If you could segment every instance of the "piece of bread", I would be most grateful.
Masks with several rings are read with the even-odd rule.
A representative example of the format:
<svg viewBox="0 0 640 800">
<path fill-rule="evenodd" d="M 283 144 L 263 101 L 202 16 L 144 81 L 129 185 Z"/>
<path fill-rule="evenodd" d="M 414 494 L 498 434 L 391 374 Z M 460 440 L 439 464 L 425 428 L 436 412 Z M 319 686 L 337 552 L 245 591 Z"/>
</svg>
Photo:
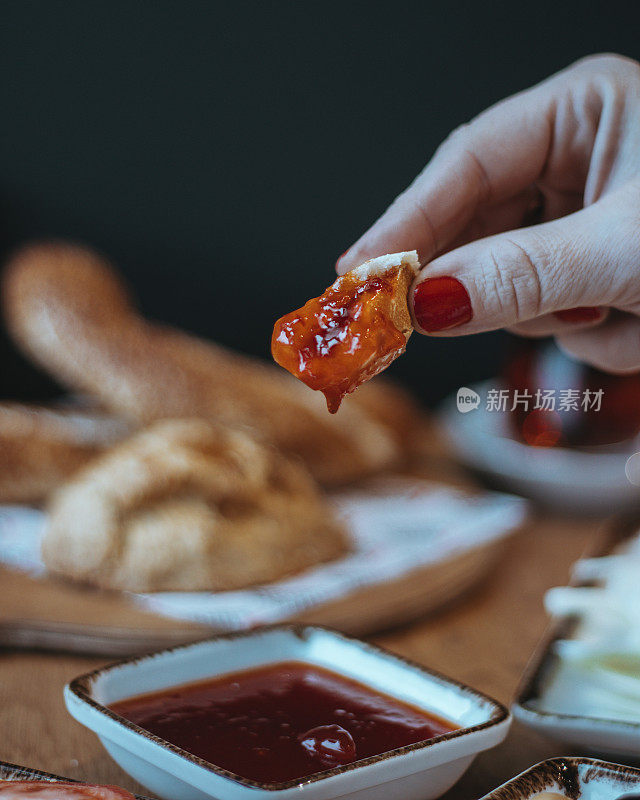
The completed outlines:
<svg viewBox="0 0 640 800">
<path fill-rule="evenodd" d="M 165 591 L 230 590 L 273 581 L 322 562 L 338 558 L 349 550 L 346 536 L 304 467 L 259 441 L 254 434 L 198 419 L 160 421 L 95 459 L 54 496 L 50 508 L 50 520 L 43 544 L 43 558 L 50 572 L 105 588 L 142 592 Z"/>
<path fill-rule="evenodd" d="M 416 251 L 390 254 L 369 260 L 336 280 L 321 296 L 310 300 L 303 307 L 280 318 L 275 324 L 272 339 L 272 354 L 276 362 L 313 389 L 320 391 L 325 395 L 329 412 L 335 413 L 346 395 L 388 367 L 406 348 L 407 341 L 413 330 L 407 295 L 420 267 Z"/>
<path fill-rule="evenodd" d="M 38 504 L 45 500 L 50 493 L 98 453 L 126 436 L 132 427 L 120 419 L 97 409 L 80 407 L 37 406 L 15 403 L 0 403 L 0 503 L 17 503 Z"/>
<path fill-rule="evenodd" d="M 390 428 L 356 402 L 348 403 L 337 419 L 327 416 L 322 400 L 279 369 L 181 332 L 145 320 L 136 310 L 123 283 L 106 260 L 86 248 L 63 243 L 48 243 L 26 246 L 14 254 L 7 266 L 1 291 L 8 330 L 23 351 L 66 386 L 99 399 L 110 410 L 142 425 L 161 418 L 203 417 L 235 425 L 251 425 L 284 451 L 301 457 L 315 477 L 326 485 L 348 482 L 403 460 L 403 448 Z"/>
</svg>

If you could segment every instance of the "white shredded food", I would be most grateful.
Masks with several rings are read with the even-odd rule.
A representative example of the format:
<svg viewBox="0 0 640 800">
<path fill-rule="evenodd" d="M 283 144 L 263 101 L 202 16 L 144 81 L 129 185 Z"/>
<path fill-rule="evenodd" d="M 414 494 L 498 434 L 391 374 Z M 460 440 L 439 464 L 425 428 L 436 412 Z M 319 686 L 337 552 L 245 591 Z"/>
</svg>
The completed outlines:
<svg viewBox="0 0 640 800">
<path fill-rule="evenodd" d="M 581 716 L 640 722 L 640 533 L 610 556 L 579 561 L 574 567 L 574 577 L 577 582 L 594 584 L 586 586 L 552 588 L 545 596 L 545 606 L 550 614 L 557 618 L 576 617 L 578 621 L 569 638 L 557 640 L 553 646 L 557 663 L 537 704 L 538 709 L 554 713 L 576 714 Z"/>
</svg>

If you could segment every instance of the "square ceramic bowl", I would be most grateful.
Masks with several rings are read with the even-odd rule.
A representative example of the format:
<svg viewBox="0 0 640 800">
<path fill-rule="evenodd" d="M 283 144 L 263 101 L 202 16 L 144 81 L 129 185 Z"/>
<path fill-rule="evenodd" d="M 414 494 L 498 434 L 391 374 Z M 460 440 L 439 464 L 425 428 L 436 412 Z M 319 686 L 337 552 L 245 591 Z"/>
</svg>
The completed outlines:
<svg viewBox="0 0 640 800">
<path fill-rule="evenodd" d="M 168 800 L 277 800 L 294 797 L 303 800 L 328 800 L 332 798 L 360 798 L 368 800 L 386 800 L 390 797 L 426 800 L 440 796 L 458 780 L 478 753 L 499 744 L 506 736 L 511 720 L 506 707 L 470 688 L 368 644 L 324 628 L 301 625 L 282 625 L 222 636 L 107 666 L 73 680 L 65 689 L 66 706 L 73 717 L 97 734 L 107 751 L 122 768 L 153 793 Z M 431 739 L 287 783 L 263 784 L 242 778 L 202 760 L 158 738 L 113 713 L 107 706 L 117 701 L 145 693 L 282 661 L 299 661 L 327 668 L 452 721 L 461 729 Z"/>
<path fill-rule="evenodd" d="M 555 648 L 557 640 L 572 639 L 579 624 L 578 617 L 567 617 L 553 620 L 538 645 L 521 679 L 512 709 L 514 717 L 529 727 L 547 736 L 565 741 L 592 753 L 629 758 L 640 758 L 640 722 L 584 715 L 580 713 L 555 710 L 553 696 L 548 693 L 551 687 L 555 696 L 565 694 L 569 698 L 575 690 L 575 677 L 565 675 Z M 637 532 L 640 522 L 636 514 L 615 521 L 606 533 L 602 546 L 593 556 L 607 555 L 615 547 Z M 589 582 L 575 581 L 572 586 L 586 586 Z M 580 712 L 580 703 L 575 699 L 572 704 Z"/>
<path fill-rule="evenodd" d="M 599 760 L 584 758 L 555 758 L 537 764 L 486 795 L 482 800 L 536 800 L 537 796 L 543 793 L 552 793 L 568 800 L 618 800 L 628 795 L 638 796 L 640 789 L 640 770 Z"/>
<path fill-rule="evenodd" d="M 550 630 L 536 650 L 523 676 L 512 707 L 514 717 L 527 726 L 542 734 L 583 748 L 588 752 L 611 756 L 640 758 L 640 722 L 593 717 L 575 713 L 566 713 L 546 708 L 542 699 L 549 686 L 554 683 L 555 691 L 572 692 L 574 678 L 566 680 L 560 670 L 560 663 L 553 646 L 557 640 L 570 637 L 575 620 L 567 619 L 552 623 Z"/>
</svg>

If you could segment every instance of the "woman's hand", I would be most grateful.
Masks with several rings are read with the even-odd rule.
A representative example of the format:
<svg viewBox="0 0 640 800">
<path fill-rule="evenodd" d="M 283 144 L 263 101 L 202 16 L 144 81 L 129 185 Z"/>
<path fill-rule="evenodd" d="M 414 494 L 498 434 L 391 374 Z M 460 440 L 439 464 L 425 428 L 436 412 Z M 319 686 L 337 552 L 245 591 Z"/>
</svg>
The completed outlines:
<svg viewBox="0 0 640 800">
<path fill-rule="evenodd" d="M 462 335 L 505 327 L 524 336 L 554 335 L 562 348 L 575 357 L 613 373 L 640 370 L 640 64 L 619 56 L 601 55 L 584 59 L 539 85 L 503 101 L 453 132 L 437 151 L 430 163 L 379 219 L 338 261 L 337 270 L 342 274 L 366 259 L 388 252 L 417 249 L 423 266 L 411 294 L 416 329 L 432 335 Z"/>
</svg>

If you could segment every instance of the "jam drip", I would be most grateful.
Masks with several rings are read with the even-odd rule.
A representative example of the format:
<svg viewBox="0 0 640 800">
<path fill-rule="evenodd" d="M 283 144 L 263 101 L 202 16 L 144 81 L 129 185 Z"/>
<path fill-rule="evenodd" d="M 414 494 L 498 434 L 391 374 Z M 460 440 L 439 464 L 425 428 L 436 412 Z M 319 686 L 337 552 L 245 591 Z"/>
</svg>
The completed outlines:
<svg viewBox="0 0 640 800">
<path fill-rule="evenodd" d="M 349 274 L 339 279 L 319 297 L 309 300 L 303 307 L 284 316 L 276 322 L 272 338 L 272 354 L 275 361 L 314 390 L 322 391 L 326 397 L 328 410 L 333 414 L 337 411 L 344 396 L 381 370 L 406 348 L 406 337 L 395 326 L 390 316 L 395 284 L 400 272 L 396 271 L 362 280 L 355 279 Z"/>
</svg>

